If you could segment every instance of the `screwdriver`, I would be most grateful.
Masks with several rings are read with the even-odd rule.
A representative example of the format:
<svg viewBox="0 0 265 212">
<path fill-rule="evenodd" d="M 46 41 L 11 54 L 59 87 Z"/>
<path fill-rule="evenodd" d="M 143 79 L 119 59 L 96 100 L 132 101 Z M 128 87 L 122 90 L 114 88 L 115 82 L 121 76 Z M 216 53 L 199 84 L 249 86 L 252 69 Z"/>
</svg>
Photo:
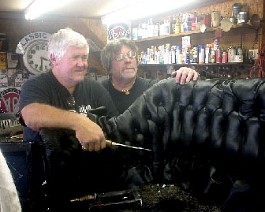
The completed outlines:
<svg viewBox="0 0 265 212">
<path fill-rule="evenodd" d="M 134 146 L 122 144 L 120 143 L 114 142 L 110 140 L 106 140 L 106 143 L 107 147 L 118 146 L 128 148 L 139 150 L 152 151 L 151 149 L 148 149 L 141 147 Z"/>
<path fill-rule="evenodd" d="M 71 199 L 70 202 L 79 202 L 86 201 L 95 200 L 96 199 L 95 195 L 87 195 L 79 198 Z"/>
</svg>

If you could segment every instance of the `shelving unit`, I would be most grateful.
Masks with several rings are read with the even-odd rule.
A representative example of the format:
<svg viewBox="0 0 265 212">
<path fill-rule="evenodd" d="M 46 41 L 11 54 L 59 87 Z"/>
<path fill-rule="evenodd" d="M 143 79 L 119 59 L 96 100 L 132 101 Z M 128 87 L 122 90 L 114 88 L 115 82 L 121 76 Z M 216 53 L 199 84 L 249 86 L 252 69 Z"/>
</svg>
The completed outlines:
<svg viewBox="0 0 265 212">
<path fill-rule="evenodd" d="M 151 37 L 139 40 L 135 40 L 141 51 L 153 45 L 159 45 L 163 44 L 168 43 L 172 45 L 181 44 L 181 38 L 184 36 L 191 36 L 191 40 L 192 44 L 197 45 L 203 43 L 207 43 L 211 42 L 216 38 L 218 38 L 220 42 L 220 46 L 227 47 L 236 45 L 244 48 L 249 49 L 253 48 L 253 43 L 257 42 L 258 34 L 259 32 L 249 24 L 239 24 L 234 26 L 227 32 L 222 31 L 221 27 L 215 28 L 208 28 L 204 33 L 199 30 L 188 32 L 184 32 L 176 34 L 172 34 L 168 35 Z"/>
<path fill-rule="evenodd" d="M 140 64 L 138 67 L 138 71 L 140 76 L 147 78 L 158 79 L 163 79 L 169 77 L 172 70 L 176 70 L 180 68 L 181 67 L 190 67 L 199 72 L 201 77 L 205 79 L 218 78 L 234 79 L 239 78 L 248 78 L 249 76 L 250 71 L 253 65 L 254 64 L 240 63 L 217 63 L 213 64 L 210 63 L 206 64 Z"/>
<path fill-rule="evenodd" d="M 183 32 L 176 34 L 172 34 L 160 36 L 156 36 L 143 39 L 135 40 L 135 42 L 139 44 L 143 43 L 147 41 L 154 41 L 161 40 L 169 38 L 175 38 L 179 37 L 192 35 L 199 34 L 201 35 L 206 34 L 210 32 L 211 33 L 217 31 L 222 30 L 221 27 L 218 27 L 214 28 L 208 28 L 203 32 L 202 32 L 198 29 L 193 31 L 187 32 Z M 243 23 L 241 24 L 237 24 L 232 26 L 230 30 L 240 29 L 243 30 L 256 30 L 254 27 L 247 23 Z M 224 32 L 222 33 L 227 33 L 225 32 Z"/>
<path fill-rule="evenodd" d="M 136 40 L 135 41 L 139 48 L 139 52 L 144 51 L 152 46 L 158 46 L 168 44 L 181 46 L 183 36 L 190 36 L 191 44 L 192 46 L 211 43 L 217 38 L 219 41 L 220 48 L 227 50 L 230 46 L 243 49 L 244 59 L 244 63 L 223 63 L 191 64 L 139 64 L 139 73 L 143 76 L 149 78 L 161 79 L 170 76 L 170 69 L 178 69 L 179 67 L 186 66 L 193 68 L 200 73 L 200 75 L 206 78 L 226 78 L 230 79 L 241 78 L 248 78 L 251 68 L 253 67 L 254 61 L 248 58 L 248 49 L 258 49 L 261 45 L 260 41 L 262 36 L 262 28 L 257 29 L 251 25 L 250 21 L 247 23 L 235 24 L 228 30 L 223 31 L 222 26 L 214 28 L 208 28 L 203 32 L 198 29 L 193 31 L 152 37 Z M 239 2 L 243 4 L 249 4 L 250 8 L 250 15 L 257 13 L 253 6 L 253 2 L 246 2 L 245 0 L 233 1 L 223 1 L 223 3 L 214 3 L 209 7 L 195 8 L 186 12 L 198 12 L 198 14 L 209 13 L 212 11 L 222 11 L 220 16 L 229 17 L 229 12 L 231 13 L 232 6 L 235 2 Z M 263 3 L 259 3 L 259 5 L 263 5 Z M 255 8 L 259 6 L 256 4 Z"/>
<path fill-rule="evenodd" d="M 242 78 L 248 78 L 251 69 L 253 65 L 253 61 L 248 60 L 247 56 L 245 51 L 244 63 L 218 63 L 196 64 L 139 64 L 139 71 L 142 76 L 147 78 L 160 79 L 167 78 L 170 74 L 170 69 L 177 69 L 184 66 L 191 67 L 200 73 L 203 78 L 225 78 L 229 79 Z M 137 44 L 141 49 L 146 48 L 151 44 L 154 45 L 160 45 L 164 43 L 181 43 L 181 37 L 188 35 L 195 37 L 198 45 L 204 39 L 214 39 L 216 31 L 220 31 L 220 28 L 210 28 L 205 32 L 203 33 L 199 31 L 188 32 L 164 36 L 152 37 L 136 41 Z M 233 43 L 242 48 L 246 48 L 243 41 L 246 35 L 250 39 L 255 39 L 257 31 L 251 25 L 247 24 L 240 24 L 242 25 L 237 25 L 231 28 L 231 30 L 227 32 L 221 32 L 222 36 L 220 39 L 220 45 L 225 46 L 226 49 Z M 233 38 L 235 40 L 230 40 Z"/>
</svg>

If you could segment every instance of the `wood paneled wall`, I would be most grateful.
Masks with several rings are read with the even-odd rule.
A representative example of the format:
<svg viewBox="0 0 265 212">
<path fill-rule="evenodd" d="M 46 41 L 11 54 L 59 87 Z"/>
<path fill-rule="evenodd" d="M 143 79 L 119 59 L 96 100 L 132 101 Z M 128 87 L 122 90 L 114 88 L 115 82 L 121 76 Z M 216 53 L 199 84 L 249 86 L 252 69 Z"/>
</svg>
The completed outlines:
<svg viewBox="0 0 265 212">
<path fill-rule="evenodd" d="M 15 52 L 16 46 L 21 39 L 26 35 L 32 32 L 39 31 L 44 31 L 50 33 L 55 33 L 59 28 L 69 27 L 81 33 L 86 37 L 92 40 L 101 48 L 106 44 L 107 40 L 107 31 L 106 26 L 102 25 L 101 20 L 99 19 L 70 18 L 62 17 L 52 17 L 44 19 L 38 19 L 33 21 L 29 21 L 25 20 L 23 14 L 11 13 L 0 13 L 0 33 L 4 33 L 8 36 L 9 44 L 9 52 Z M 261 19 L 264 19 L 264 9 L 265 5 L 263 0 L 227 0 L 217 4 L 214 0 L 215 4 L 194 9 L 189 11 L 194 11 L 198 13 L 206 13 L 217 10 L 220 11 L 222 16 L 231 16 L 232 10 L 232 5 L 235 3 L 241 3 L 246 6 L 249 10 L 250 16 L 253 14 L 258 14 Z M 96 68 L 101 74 L 102 68 L 99 56 L 99 52 L 91 52 L 89 61 L 90 65 Z M 256 48 L 258 48 L 265 43 L 264 22 L 263 20 L 261 23 L 263 27 L 259 31 L 259 39 Z"/>
<path fill-rule="evenodd" d="M 47 32 L 52 34 L 62 28 L 69 27 L 76 31 L 80 32 L 82 34 L 87 38 L 91 39 L 98 47 L 102 48 L 106 44 L 107 40 L 107 36 L 106 27 L 102 24 L 100 19 L 92 19 L 76 18 L 56 17 L 52 17 L 44 19 L 39 19 L 31 21 L 26 21 L 22 14 L 12 13 L 7 13 L 3 14 L 0 14 L 0 33 L 5 33 L 8 38 L 9 48 L 9 52 L 15 52 L 18 42 L 26 35 L 32 32 L 38 31 L 42 31 Z M 99 55 L 99 52 L 90 52 L 89 65 L 96 68 L 100 72 L 102 72 L 102 68 Z"/>
</svg>

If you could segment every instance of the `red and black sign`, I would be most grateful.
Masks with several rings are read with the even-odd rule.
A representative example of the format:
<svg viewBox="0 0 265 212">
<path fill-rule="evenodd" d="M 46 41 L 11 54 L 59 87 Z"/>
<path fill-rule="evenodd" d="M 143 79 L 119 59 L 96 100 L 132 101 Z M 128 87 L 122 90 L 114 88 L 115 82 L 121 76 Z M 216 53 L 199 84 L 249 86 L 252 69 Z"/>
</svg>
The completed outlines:
<svg viewBox="0 0 265 212">
<path fill-rule="evenodd" d="M 19 100 L 20 90 L 19 90 L 15 88 L 9 88 L 7 89 L 6 89 L 1 92 L 0 93 L 0 113 L 13 112 L 15 113 L 18 112 L 18 106 Z"/>
<path fill-rule="evenodd" d="M 130 29 L 128 25 L 126 24 L 115 24 L 111 25 L 108 29 L 108 39 L 111 40 L 118 39 L 124 37 L 130 38 Z"/>
</svg>

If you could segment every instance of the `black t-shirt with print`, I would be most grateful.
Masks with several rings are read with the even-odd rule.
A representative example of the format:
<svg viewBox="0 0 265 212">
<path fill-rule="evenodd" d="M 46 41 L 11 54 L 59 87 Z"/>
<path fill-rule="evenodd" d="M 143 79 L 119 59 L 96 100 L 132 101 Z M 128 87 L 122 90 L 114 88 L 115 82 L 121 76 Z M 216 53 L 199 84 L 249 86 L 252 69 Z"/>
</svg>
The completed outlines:
<svg viewBox="0 0 265 212">
<path fill-rule="evenodd" d="M 110 96 L 103 86 L 95 80 L 86 77 L 83 81 L 78 84 L 73 94 L 75 101 L 75 108 L 73 108 L 73 104 L 69 104 L 69 100 L 71 96 L 67 89 L 59 83 L 51 71 L 28 79 L 23 85 L 20 94 L 19 110 L 31 103 L 42 103 L 54 106 L 63 109 L 70 110 L 74 110 L 80 113 L 86 114 L 90 109 L 94 109 L 101 106 L 105 106 L 107 109 L 107 116 L 112 117 L 118 115 L 117 111 L 112 101 Z M 25 127 L 23 133 L 24 141 L 28 142 L 33 141 L 37 141 L 40 139 L 38 133 L 34 131 L 29 128 Z"/>
</svg>

